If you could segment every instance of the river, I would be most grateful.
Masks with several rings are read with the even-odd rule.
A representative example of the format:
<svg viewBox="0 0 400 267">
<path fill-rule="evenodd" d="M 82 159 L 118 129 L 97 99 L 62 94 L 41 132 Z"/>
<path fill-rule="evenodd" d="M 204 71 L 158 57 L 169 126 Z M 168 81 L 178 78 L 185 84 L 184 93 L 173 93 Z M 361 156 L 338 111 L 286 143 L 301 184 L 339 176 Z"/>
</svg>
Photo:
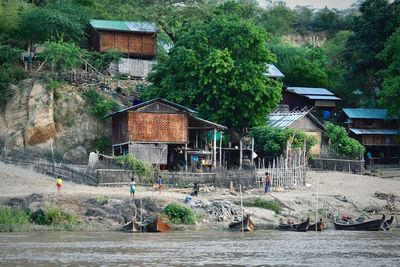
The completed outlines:
<svg viewBox="0 0 400 267">
<path fill-rule="evenodd" d="M 303 233 L 271 231 L 257 231 L 250 233 L 203 231 L 173 232 L 165 234 L 152 234 L 148 233 L 136 234 L 113 232 L 50 232 L 0 233 L 0 266 L 58 266 L 62 265 L 75 266 L 245 266 L 356 266 L 360 267 L 377 266 L 400 266 L 400 229 L 394 229 L 389 232 L 355 232 L 327 230 L 320 233 L 312 232 Z"/>
</svg>

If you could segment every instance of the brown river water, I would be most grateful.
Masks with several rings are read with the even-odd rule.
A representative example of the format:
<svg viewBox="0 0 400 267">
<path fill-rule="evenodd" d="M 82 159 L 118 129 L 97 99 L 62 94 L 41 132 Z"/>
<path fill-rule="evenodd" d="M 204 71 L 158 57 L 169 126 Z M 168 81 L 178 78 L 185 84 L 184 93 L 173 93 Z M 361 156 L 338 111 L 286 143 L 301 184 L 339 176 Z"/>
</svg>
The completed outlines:
<svg viewBox="0 0 400 267">
<path fill-rule="evenodd" d="M 133 234 L 114 232 L 103 232 L 99 233 L 87 232 L 43 232 L 21 233 L 0 233 L 0 266 L 356 266 L 360 267 L 377 266 L 400 266 L 400 229 L 393 229 L 387 232 L 355 232 L 328 230 L 320 233 L 310 232 L 303 233 L 271 231 L 257 231 L 250 233 L 206 231 L 173 232 L 165 234 Z"/>
</svg>

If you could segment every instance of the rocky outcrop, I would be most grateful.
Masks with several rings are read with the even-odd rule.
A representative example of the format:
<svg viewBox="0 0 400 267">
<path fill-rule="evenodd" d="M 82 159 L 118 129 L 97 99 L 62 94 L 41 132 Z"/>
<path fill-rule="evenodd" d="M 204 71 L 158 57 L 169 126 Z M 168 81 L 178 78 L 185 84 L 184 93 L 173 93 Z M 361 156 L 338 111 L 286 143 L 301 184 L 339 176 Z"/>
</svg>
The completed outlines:
<svg viewBox="0 0 400 267">
<path fill-rule="evenodd" d="M 84 98 L 81 94 L 82 90 L 70 85 L 66 85 L 56 91 L 46 89 L 47 83 L 39 79 L 27 79 L 20 82 L 18 86 L 13 85 L 14 96 L 8 101 L 3 111 L 0 111 L 0 140 L 3 141 L 6 148 L 12 148 L 49 150 L 51 146 L 62 155 L 67 152 L 67 156 L 78 154 L 87 159 L 86 149 L 90 149 L 91 144 L 95 139 L 105 136 L 111 138 L 111 128 L 107 122 L 103 122 L 93 117 L 90 113 L 90 108 Z M 81 151 L 85 151 L 85 155 L 82 155 Z"/>
<path fill-rule="evenodd" d="M 49 140 L 55 137 L 56 131 L 53 114 L 54 114 L 53 107 L 53 91 L 47 93 L 44 85 L 35 81 L 29 95 L 29 100 L 27 104 L 28 117 L 28 121 L 25 130 L 25 142 L 30 145 L 33 145 L 47 142 Z"/>
</svg>

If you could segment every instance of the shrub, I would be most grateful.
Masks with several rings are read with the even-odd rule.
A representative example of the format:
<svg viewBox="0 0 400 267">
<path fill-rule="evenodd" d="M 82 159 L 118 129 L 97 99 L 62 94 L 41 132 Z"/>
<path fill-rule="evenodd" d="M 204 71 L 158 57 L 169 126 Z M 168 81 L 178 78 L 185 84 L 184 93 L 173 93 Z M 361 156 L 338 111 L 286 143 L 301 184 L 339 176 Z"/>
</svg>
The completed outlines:
<svg viewBox="0 0 400 267">
<path fill-rule="evenodd" d="M 327 133 L 330 140 L 330 148 L 335 152 L 340 155 L 351 156 L 360 156 L 365 153 L 365 147 L 359 142 L 357 140 L 350 137 L 348 135 L 345 128 L 335 125 L 329 122 L 326 126 Z"/>
<path fill-rule="evenodd" d="M 26 227 L 29 223 L 29 210 L 25 209 L 15 208 L 0 206 L 0 232 L 7 232 L 20 231 L 21 229 L 25 229 Z"/>
<path fill-rule="evenodd" d="M 259 197 L 255 197 L 255 198 L 246 199 L 243 203 L 244 206 L 257 207 L 274 211 L 274 212 L 279 214 L 280 213 L 282 209 L 278 202 L 272 200 L 272 201 L 265 200 Z"/>
<path fill-rule="evenodd" d="M 144 161 L 137 159 L 130 154 L 126 154 L 128 155 L 118 156 L 114 157 L 114 160 L 119 164 L 127 166 L 129 169 L 134 170 L 136 174 L 143 178 L 142 182 L 146 183 L 149 182 L 149 178 L 152 172 L 152 166 L 148 163 Z"/>
<path fill-rule="evenodd" d="M 42 210 L 40 210 L 32 214 L 31 218 L 36 224 L 43 225 L 55 225 L 59 224 L 72 225 L 77 224 L 78 220 L 77 216 L 72 214 L 70 214 L 53 205 L 48 205 Z"/>
<path fill-rule="evenodd" d="M 163 211 L 163 215 L 164 213 L 172 223 L 177 224 L 181 223 L 186 224 L 195 224 L 195 215 L 193 211 L 189 208 L 179 204 L 175 203 L 171 203 L 166 206 Z"/>
<path fill-rule="evenodd" d="M 107 50 L 109 51 L 101 52 L 94 52 L 90 54 L 89 60 L 92 66 L 94 66 L 98 71 L 102 72 L 106 70 L 110 65 L 111 63 L 118 62 L 122 56 L 122 53 L 116 50 Z"/>
<path fill-rule="evenodd" d="M 285 148 L 288 141 L 290 142 L 292 149 L 300 149 L 304 147 L 304 141 L 306 144 L 306 149 L 308 156 L 311 149 L 317 142 L 316 137 L 305 134 L 304 132 L 287 128 L 285 129 L 278 128 L 274 128 L 269 126 L 260 126 L 251 129 L 250 134 L 254 138 L 255 142 L 255 150 L 265 155 L 279 156 L 284 153 Z"/>
<path fill-rule="evenodd" d="M 108 197 L 106 196 L 97 196 L 96 198 L 96 202 L 101 205 L 103 205 L 107 203 L 108 203 Z"/>
<path fill-rule="evenodd" d="M 111 111 L 115 111 L 119 108 L 117 103 L 114 101 L 110 99 L 111 100 L 106 100 L 103 96 L 96 91 L 96 90 L 92 89 L 84 93 L 84 95 L 91 106 L 90 111 L 90 113 L 94 116 L 99 119 L 104 120 L 104 116 L 109 112 Z"/>
</svg>

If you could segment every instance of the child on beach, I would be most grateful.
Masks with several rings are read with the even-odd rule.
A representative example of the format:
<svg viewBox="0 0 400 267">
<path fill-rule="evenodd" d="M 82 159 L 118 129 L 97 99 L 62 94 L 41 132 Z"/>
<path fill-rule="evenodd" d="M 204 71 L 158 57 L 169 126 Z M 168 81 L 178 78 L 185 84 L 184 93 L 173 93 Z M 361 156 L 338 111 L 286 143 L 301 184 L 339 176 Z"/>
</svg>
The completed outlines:
<svg viewBox="0 0 400 267">
<path fill-rule="evenodd" d="M 157 190 L 158 188 L 160 195 L 161 193 L 161 191 L 163 187 L 163 180 L 161 176 L 159 176 L 156 183 L 157 185 Z"/>
<path fill-rule="evenodd" d="M 134 197 L 135 191 L 135 186 L 136 184 L 133 177 L 132 176 L 131 181 L 129 185 L 130 189 L 130 196 L 133 200 Z"/>
<path fill-rule="evenodd" d="M 62 181 L 61 176 L 57 176 L 56 187 L 57 187 L 57 191 L 60 192 L 62 185 Z"/>
<path fill-rule="evenodd" d="M 271 188 L 271 178 L 268 172 L 266 172 L 265 175 L 265 188 L 264 192 L 266 193 L 270 192 Z"/>
</svg>

